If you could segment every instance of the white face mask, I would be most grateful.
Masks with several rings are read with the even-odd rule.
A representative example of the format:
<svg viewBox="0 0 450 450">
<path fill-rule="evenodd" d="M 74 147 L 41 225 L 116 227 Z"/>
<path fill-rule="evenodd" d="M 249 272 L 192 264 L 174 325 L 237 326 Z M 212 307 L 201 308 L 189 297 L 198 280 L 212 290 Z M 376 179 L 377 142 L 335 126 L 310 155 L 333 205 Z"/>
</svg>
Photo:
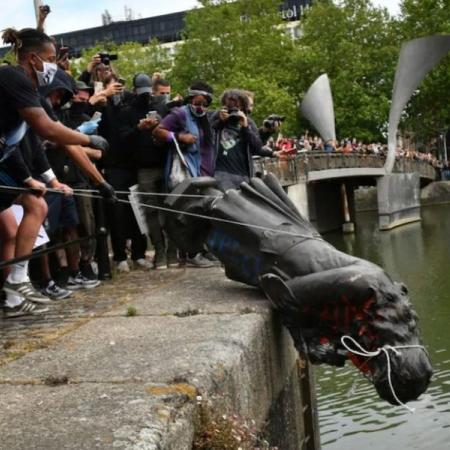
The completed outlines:
<svg viewBox="0 0 450 450">
<path fill-rule="evenodd" d="M 197 107 L 193 105 L 189 105 L 191 111 L 194 116 L 200 118 L 205 116 L 206 114 L 206 108 L 202 107 Z"/>
<path fill-rule="evenodd" d="M 47 86 L 51 84 L 57 71 L 58 67 L 56 63 L 52 63 L 44 61 L 38 56 L 38 58 L 42 61 L 43 65 L 43 71 L 39 71 L 35 68 L 34 68 L 37 78 L 39 87 Z"/>
</svg>

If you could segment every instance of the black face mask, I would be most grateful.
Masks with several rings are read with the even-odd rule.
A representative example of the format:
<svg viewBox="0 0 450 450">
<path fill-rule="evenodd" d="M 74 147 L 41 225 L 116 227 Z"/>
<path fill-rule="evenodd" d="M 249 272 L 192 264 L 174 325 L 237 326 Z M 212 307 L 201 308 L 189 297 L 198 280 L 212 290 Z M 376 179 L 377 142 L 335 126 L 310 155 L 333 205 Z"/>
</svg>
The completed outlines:
<svg viewBox="0 0 450 450">
<path fill-rule="evenodd" d="M 152 98 L 153 102 L 159 104 L 165 104 L 169 102 L 170 100 L 170 94 L 162 94 L 160 95 L 153 95 Z"/>
<path fill-rule="evenodd" d="M 149 109 L 151 102 L 151 95 L 148 93 L 144 93 L 137 96 L 136 101 L 139 106 L 139 107 Z"/>
<path fill-rule="evenodd" d="M 73 113 L 78 114 L 87 114 L 89 109 L 89 103 L 87 102 L 72 102 L 70 109 Z"/>
</svg>

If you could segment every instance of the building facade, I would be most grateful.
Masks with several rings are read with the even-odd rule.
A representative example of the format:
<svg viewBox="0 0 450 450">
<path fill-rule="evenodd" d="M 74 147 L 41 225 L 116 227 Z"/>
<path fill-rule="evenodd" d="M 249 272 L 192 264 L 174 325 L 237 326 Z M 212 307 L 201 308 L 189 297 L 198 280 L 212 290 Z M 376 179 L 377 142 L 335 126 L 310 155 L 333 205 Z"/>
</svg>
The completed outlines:
<svg viewBox="0 0 450 450">
<path fill-rule="evenodd" d="M 155 38 L 162 43 L 168 43 L 180 40 L 184 26 L 184 22 L 187 11 L 129 21 L 115 22 L 108 25 L 54 35 L 57 44 L 69 47 L 71 56 L 78 56 L 84 49 L 93 47 L 100 42 L 113 42 L 120 44 L 127 42 L 139 42 L 143 44 Z M 310 6 L 313 0 L 285 0 L 280 12 L 284 20 L 289 21 L 298 21 L 304 10 Z M 8 51 L 8 47 L 0 48 L 0 57 Z"/>
</svg>

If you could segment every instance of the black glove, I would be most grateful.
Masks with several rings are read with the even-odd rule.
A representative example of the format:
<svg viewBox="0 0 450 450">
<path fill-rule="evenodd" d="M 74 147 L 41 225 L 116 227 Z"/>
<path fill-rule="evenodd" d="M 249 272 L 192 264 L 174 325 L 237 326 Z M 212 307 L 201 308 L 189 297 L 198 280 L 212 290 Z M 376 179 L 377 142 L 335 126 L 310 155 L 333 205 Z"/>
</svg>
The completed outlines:
<svg viewBox="0 0 450 450">
<path fill-rule="evenodd" d="M 118 199 L 115 192 L 113 187 L 108 183 L 104 181 L 97 186 L 98 190 L 101 195 L 109 204 L 113 204 L 117 203 Z"/>
<path fill-rule="evenodd" d="M 90 135 L 89 138 L 89 146 L 96 149 L 101 150 L 102 154 L 106 153 L 109 148 L 109 146 L 108 141 L 104 138 L 100 136 L 96 135 Z"/>
</svg>

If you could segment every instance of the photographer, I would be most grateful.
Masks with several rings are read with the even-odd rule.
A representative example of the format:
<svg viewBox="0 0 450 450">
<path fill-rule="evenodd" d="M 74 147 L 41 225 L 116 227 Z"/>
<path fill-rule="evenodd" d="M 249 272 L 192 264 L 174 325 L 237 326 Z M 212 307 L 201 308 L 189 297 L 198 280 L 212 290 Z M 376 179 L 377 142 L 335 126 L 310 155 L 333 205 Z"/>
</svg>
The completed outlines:
<svg viewBox="0 0 450 450">
<path fill-rule="evenodd" d="M 89 85 L 91 84 L 93 85 L 97 82 L 104 83 L 106 78 L 113 74 L 117 76 L 115 69 L 111 66 L 110 61 L 113 60 L 117 60 L 117 55 L 112 55 L 105 52 L 103 53 L 99 53 L 94 55 L 88 65 L 85 71 L 83 71 L 79 77 L 79 80 Z"/>
<path fill-rule="evenodd" d="M 262 148 L 262 144 L 255 124 L 247 115 L 249 104 L 248 97 L 245 92 L 231 88 L 222 94 L 221 101 L 223 108 L 213 114 L 211 121 L 216 132 L 215 141 L 216 160 L 214 177 L 219 181 L 219 186 L 223 189 L 237 188 L 244 181 L 248 181 L 253 174 L 253 155 L 274 157 L 274 152 Z"/>
<path fill-rule="evenodd" d="M 275 134 L 279 132 L 283 121 L 284 121 L 284 117 L 276 114 L 270 114 L 263 122 L 263 126 L 259 130 L 259 135 L 263 144 L 266 145 L 269 139 Z"/>
</svg>

